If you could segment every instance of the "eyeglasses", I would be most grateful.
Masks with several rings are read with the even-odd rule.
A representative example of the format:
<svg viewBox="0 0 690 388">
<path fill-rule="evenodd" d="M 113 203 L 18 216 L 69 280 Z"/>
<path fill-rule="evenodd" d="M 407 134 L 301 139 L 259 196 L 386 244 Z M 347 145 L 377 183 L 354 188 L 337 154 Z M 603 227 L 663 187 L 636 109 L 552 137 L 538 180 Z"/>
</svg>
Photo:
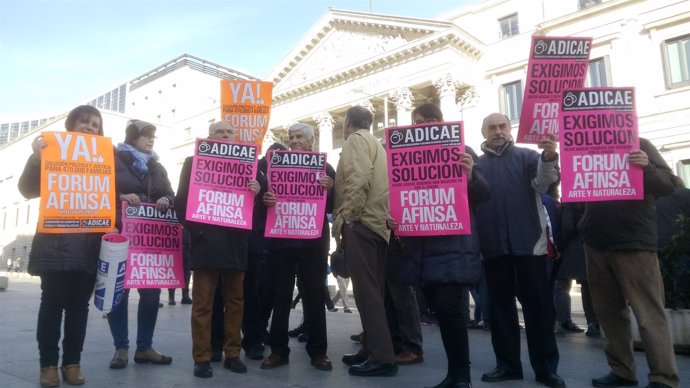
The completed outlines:
<svg viewBox="0 0 690 388">
<path fill-rule="evenodd" d="M 147 140 L 154 140 L 158 138 L 154 135 L 143 135 L 140 137 L 142 137 Z"/>
<path fill-rule="evenodd" d="M 218 128 L 220 129 L 215 129 L 213 132 L 214 135 L 219 135 L 224 134 L 233 135 L 235 134 L 235 130 L 233 129 L 222 129 Z"/>
</svg>

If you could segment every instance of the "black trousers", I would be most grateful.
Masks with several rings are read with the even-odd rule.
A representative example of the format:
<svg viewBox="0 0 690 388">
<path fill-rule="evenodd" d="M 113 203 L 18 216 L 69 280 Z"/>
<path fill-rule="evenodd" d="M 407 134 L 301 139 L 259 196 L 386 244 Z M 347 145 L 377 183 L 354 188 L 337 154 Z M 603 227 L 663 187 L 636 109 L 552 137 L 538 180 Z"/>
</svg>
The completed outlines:
<svg viewBox="0 0 690 388">
<path fill-rule="evenodd" d="M 447 376 L 455 382 L 471 382 L 468 335 L 466 324 L 468 317 L 468 300 L 464 295 L 465 286 L 458 284 L 435 284 L 424 286 L 422 289 L 431 308 L 436 312 L 444 348 L 447 358 Z"/>
<path fill-rule="evenodd" d="M 259 274 L 256 253 L 248 258 L 248 269 L 245 274 L 244 283 L 244 311 L 242 327 L 243 336 L 242 341 L 242 346 L 245 350 L 256 347 L 262 347 L 262 341 L 261 335 L 263 331 L 261 320 L 261 316 L 262 304 L 260 299 L 259 286 Z"/>
<path fill-rule="evenodd" d="M 515 298 L 517 297 L 522 305 L 530 362 L 536 376 L 540 376 L 550 373 L 556 373 L 559 357 L 554 331 L 555 309 L 552 290 L 549 285 L 550 275 L 547 270 L 546 256 L 503 256 L 484 260 L 489 289 L 492 343 L 496 357 L 497 367 L 511 372 L 522 373 L 522 367 L 520 359 L 520 332 L 517 308 Z"/>
<path fill-rule="evenodd" d="M 307 338 L 306 349 L 311 358 L 326 355 L 327 345 L 324 286 L 326 279 L 326 257 L 321 247 L 316 244 L 312 247 L 288 248 L 272 250 L 270 263 L 273 275 L 274 295 L 274 304 L 269 339 L 272 352 L 286 357 L 290 354 L 288 331 L 289 321 L 296 274 L 302 287 L 301 292 L 303 300 L 304 316 Z"/>
<path fill-rule="evenodd" d="M 63 356 L 62 361 L 62 366 L 80 363 L 80 358 L 84 343 L 88 318 L 88 304 L 95 286 L 96 275 L 84 272 L 59 271 L 41 274 L 41 288 L 42 292 L 37 324 L 37 337 L 41 367 L 58 366 L 59 350 L 58 344 L 61 336 L 61 329 L 64 310 L 64 335 L 62 343 Z"/>
</svg>

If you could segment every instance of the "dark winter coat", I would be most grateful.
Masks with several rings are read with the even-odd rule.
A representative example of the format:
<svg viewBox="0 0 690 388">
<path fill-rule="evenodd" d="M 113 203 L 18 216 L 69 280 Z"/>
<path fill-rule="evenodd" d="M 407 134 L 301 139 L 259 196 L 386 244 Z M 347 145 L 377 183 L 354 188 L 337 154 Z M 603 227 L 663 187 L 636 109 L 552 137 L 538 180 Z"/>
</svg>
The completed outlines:
<svg viewBox="0 0 690 388">
<path fill-rule="evenodd" d="M 582 238 L 577 229 L 577 225 L 582 217 L 584 210 L 584 204 L 576 203 L 563 203 L 561 207 L 560 249 L 561 253 L 560 258 L 561 262 L 558 274 L 558 279 L 573 279 L 581 282 L 587 280 L 586 267 L 586 262 Z"/>
<path fill-rule="evenodd" d="M 130 151 L 115 151 L 116 189 L 119 197 L 120 194 L 129 194 L 133 193 L 138 195 L 141 202 L 154 203 L 159 199 L 163 197 L 167 198 L 171 206 L 175 206 L 175 196 L 165 168 L 158 161 L 151 158 L 148 163 L 148 170 L 144 176 L 140 176 L 134 169 L 134 157 Z M 122 202 L 118 198 L 117 203 L 117 217 L 116 226 L 118 230 L 122 230 L 121 210 Z"/>
<path fill-rule="evenodd" d="M 95 275 L 97 268 L 97 263 L 100 251 L 102 233 L 90 233 L 60 234 L 36 232 L 32 242 L 32 247 L 29 257 L 28 272 L 33 275 L 41 275 L 47 272 L 64 271 L 84 272 Z M 19 179 L 18 186 L 20 192 L 26 199 L 38 198 L 40 194 L 40 158 L 35 154 L 31 154 Z"/>
<path fill-rule="evenodd" d="M 191 269 L 210 269 L 246 271 L 248 267 L 248 240 L 252 231 L 243 229 L 200 223 L 186 219 L 186 213 L 193 159 L 192 157 L 187 157 L 181 171 L 177 196 L 177 211 L 178 217 L 190 234 L 190 249 Z M 257 195 L 255 202 L 259 200 Z M 257 180 L 260 178 L 257 173 Z"/>
<path fill-rule="evenodd" d="M 660 154 L 650 141 L 640 138 L 640 149 L 648 155 L 649 163 L 644 169 L 644 200 L 634 200 L 594 202 L 588 202 L 580 226 L 586 244 L 597 250 L 610 250 L 614 251 L 623 250 L 649 251 L 657 252 L 657 227 L 656 202 L 655 197 L 671 194 L 674 189 L 672 178 L 672 172 Z"/>
<path fill-rule="evenodd" d="M 403 259 L 401 265 L 401 281 L 405 284 L 413 285 L 446 284 L 450 283 L 463 284 L 478 284 L 481 274 L 481 260 L 478 235 L 474 218 L 474 209 L 477 204 L 488 200 L 491 195 L 491 190 L 487 182 L 482 175 L 481 169 L 475 164 L 472 172 L 473 180 L 468 186 L 472 235 L 425 236 L 401 237 Z M 467 149 L 469 153 L 474 153 L 471 149 Z"/>
<path fill-rule="evenodd" d="M 490 200 L 477 205 L 477 231 L 480 239 L 481 251 L 485 259 L 509 255 L 520 256 L 538 256 L 547 254 L 547 238 L 545 232 L 545 212 L 539 194 L 547 191 L 550 185 L 558 179 L 557 161 L 545 162 L 539 153 L 531 149 L 516 146 L 511 143 L 500 154 L 483 144 L 481 149 L 484 153 L 479 159 L 478 164 L 485 178 L 491 187 L 492 193 Z"/>
</svg>

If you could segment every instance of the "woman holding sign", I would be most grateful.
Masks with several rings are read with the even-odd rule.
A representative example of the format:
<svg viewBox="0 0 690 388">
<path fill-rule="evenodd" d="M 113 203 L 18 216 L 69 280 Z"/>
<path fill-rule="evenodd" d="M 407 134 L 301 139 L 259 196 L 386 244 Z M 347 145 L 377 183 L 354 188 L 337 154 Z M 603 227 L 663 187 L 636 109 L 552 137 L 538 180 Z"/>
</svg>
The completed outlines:
<svg viewBox="0 0 690 388">
<path fill-rule="evenodd" d="M 173 205 L 175 196 L 165 169 L 158 161 L 158 156 L 153 150 L 156 127 L 148 122 L 137 120 L 130 120 L 126 128 L 125 142 L 118 145 L 116 149 L 116 185 L 119 198 L 117 216 L 118 229 L 122 229 L 121 222 L 121 201 L 126 201 L 129 205 L 136 206 L 143 202 L 155 203 L 158 211 L 164 211 Z M 136 352 L 134 358 L 135 363 L 149 363 L 157 365 L 166 365 L 172 363 L 172 358 L 158 353 L 152 347 L 152 339 L 157 319 L 161 290 L 157 288 L 139 288 L 139 301 L 137 321 L 138 327 L 137 333 Z M 122 300 L 108 315 L 108 321 L 116 350 L 115 354 L 110 363 L 110 369 L 121 369 L 126 367 L 128 360 L 128 303 L 129 289 L 126 289 Z"/>
<path fill-rule="evenodd" d="M 63 379 L 67 384 L 78 385 L 84 384 L 85 379 L 80 370 L 80 359 L 85 336 L 88 317 L 88 303 L 94 288 L 102 233 L 68 233 L 62 234 L 37 232 L 33 240 L 29 259 L 28 272 L 33 275 L 40 276 L 42 293 L 37 325 L 37 337 L 40 361 L 40 383 L 42 387 L 56 387 L 60 384 L 57 369 L 59 357 L 59 343 L 61 335 L 62 318 L 64 313 L 64 332 L 62 344 L 62 371 Z M 29 157 L 18 184 L 19 190 L 24 197 L 28 199 L 39 197 L 41 192 L 41 152 L 48 144 L 39 136 L 32 143 L 33 154 Z M 79 132 L 91 135 L 103 136 L 103 126 L 101 114 L 95 107 L 84 105 L 71 110 L 66 119 L 65 126 L 68 132 Z"/>
<path fill-rule="evenodd" d="M 463 288 L 479 283 L 481 272 L 481 259 L 479 249 L 479 242 L 476 234 L 461 235 L 427 236 L 401 237 L 403 257 L 401 273 L 401 277 L 404 282 L 421 287 L 428 302 L 437 314 L 443 343 L 448 362 L 447 377 L 432 388 L 471 388 L 468 335 L 466 325 L 469 320 L 467 301 Z M 490 187 L 474 164 L 477 159 L 475 152 L 468 146 L 458 162 L 467 174 L 467 186 L 471 221 L 474 225 L 474 207 L 477 203 L 485 201 L 490 198 Z M 443 122 L 443 117 L 439 108 L 431 104 L 424 104 L 412 111 L 415 124 L 429 122 Z M 390 224 L 395 229 L 397 225 L 394 219 Z"/>
</svg>

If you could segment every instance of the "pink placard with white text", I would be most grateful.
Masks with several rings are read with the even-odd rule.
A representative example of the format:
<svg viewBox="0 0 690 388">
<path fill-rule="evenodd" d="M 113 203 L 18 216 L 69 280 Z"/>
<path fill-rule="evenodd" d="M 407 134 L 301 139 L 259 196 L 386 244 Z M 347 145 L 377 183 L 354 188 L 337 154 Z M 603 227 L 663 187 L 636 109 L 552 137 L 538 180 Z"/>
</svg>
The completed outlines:
<svg viewBox="0 0 690 388">
<path fill-rule="evenodd" d="M 174 208 L 169 208 L 165 211 L 158 211 L 155 204 L 144 203 L 134 206 L 122 201 L 122 234 L 129 238 L 130 243 L 126 263 L 125 288 L 184 288 L 182 237 L 182 227 L 179 223 Z"/>
<path fill-rule="evenodd" d="M 533 36 L 527 71 L 526 86 L 524 92 L 518 133 L 516 142 L 536 144 L 547 138 L 549 134 L 558 135 L 560 99 L 563 89 L 571 89 L 582 88 L 588 71 L 589 60 L 592 38 Z"/>
<path fill-rule="evenodd" d="M 463 127 L 463 122 L 442 122 L 385 128 L 389 177 L 390 207 L 391 216 L 398 222 L 397 236 L 429 236 L 467 234 L 471 234 L 467 189 L 467 175 L 459 163 L 465 150 Z"/>
<path fill-rule="evenodd" d="M 276 204 L 267 208 L 267 216 L 265 232 L 265 237 L 299 239 L 315 239 L 321 237 L 325 214 L 327 189 L 319 184 L 319 178 L 326 173 L 326 154 L 314 152 L 282 151 L 272 151 L 267 155 L 268 165 L 267 173 L 269 188 L 276 196 Z"/>
<path fill-rule="evenodd" d="M 190 180 L 186 219 L 192 221 L 209 224 L 244 229 L 252 229 L 252 219 L 254 199 L 254 195 L 248 187 L 249 180 L 255 179 L 257 166 L 257 147 L 252 144 L 233 143 L 221 140 L 201 139 L 196 139 L 196 143 Z"/>
<path fill-rule="evenodd" d="M 628 153 L 639 148 L 638 120 L 635 110 L 635 97 L 634 88 L 590 88 L 564 91 L 561 106 L 560 162 L 562 169 L 562 202 L 586 202 L 620 200 L 638 200 L 644 198 L 643 171 L 641 167 L 630 165 L 628 161 Z"/>
</svg>

